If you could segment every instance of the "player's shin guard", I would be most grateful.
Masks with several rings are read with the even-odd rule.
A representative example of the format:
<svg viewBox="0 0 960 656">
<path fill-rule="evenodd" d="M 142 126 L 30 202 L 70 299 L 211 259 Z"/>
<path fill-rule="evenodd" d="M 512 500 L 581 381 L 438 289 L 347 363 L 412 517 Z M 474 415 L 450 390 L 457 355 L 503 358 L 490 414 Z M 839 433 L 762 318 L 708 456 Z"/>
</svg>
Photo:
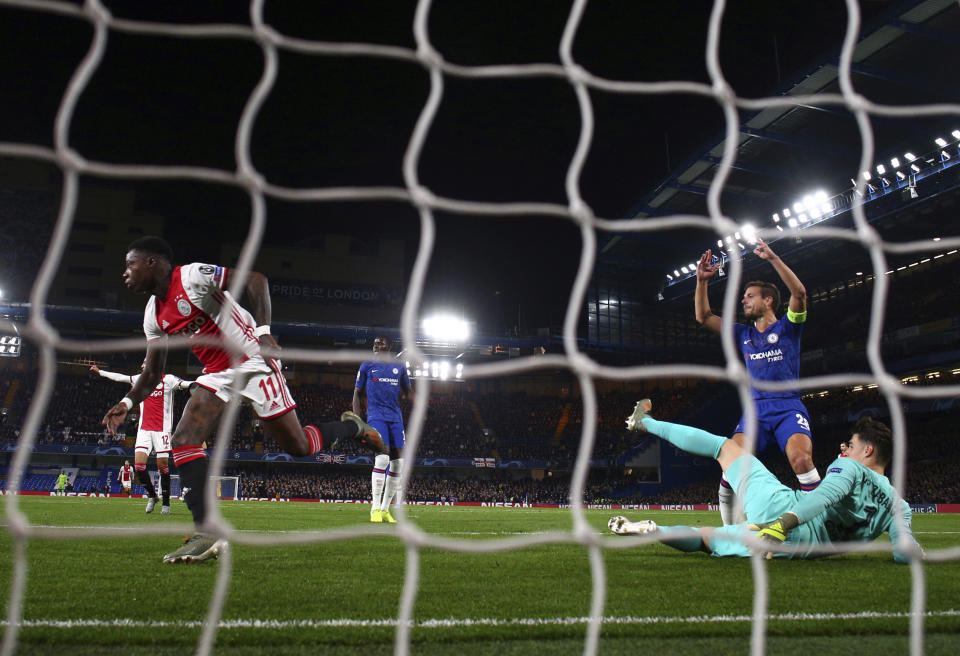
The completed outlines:
<svg viewBox="0 0 960 656">
<path fill-rule="evenodd" d="M 379 509 L 381 505 L 386 477 L 386 470 L 390 463 L 389 455 L 384 454 L 380 454 L 376 456 L 371 479 L 372 496 L 371 509 Z"/>
<path fill-rule="evenodd" d="M 705 551 L 706 550 L 698 530 L 692 527 L 686 526 L 658 526 L 658 533 L 662 538 L 662 543 L 680 551 L 685 552 Z"/>
<path fill-rule="evenodd" d="M 204 449 L 196 444 L 184 447 L 178 447 L 173 449 L 173 460 L 180 474 L 181 488 L 190 488 L 185 500 L 197 526 L 201 525 L 205 519 L 206 513 L 206 500 L 205 491 L 207 480 L 208 461 Z"/>
<path fill-rule="evenodd" d="M 147 471 L 146 464 L 135 464 L 134 467 L 137 479 L 145 489 L 148 496 L 153 499 L 157 499 L 157 495 L 155 487 Z"/>
<path fill-rule="evenodd" d="M 803 492 L 809 492 L 817 488 L 820 484 L 821 478 L 815 466 L 812 470 L 802 474 L 797 474 L 797 477 Z"/>
<path fill-rule="evenodd" d="M 722 522 L 724 526 L 730 525 L 735 523 L 736 515 L 736 495 L 728 482 L 722 477 L 720 483 L 718 494 L 718 498 L 719 506 Z"/>
<path fill-rule="evenodd" d="M 403 458 L 390 460 L 389 467 L 383 498 L 381 505 L 381 510 L 388 511 L 395 496 L 397 496 L 398 504 L 400 500 L 398 492 L 403 465 Z"/>
<path fill-rule="evenodd" d="M 721 449 L 727 438 L 715 435 L 703 430 L 685 425 L 656 420 L 646 416 L 642 421 L 647 431 L 669 442 L 680 449 L 692 454 L 716 459 L 719 455 Z"/>
<path fill-rule="evenodd" d="M 163 506 L 168 506 L 170 502 L 170 491 L 171 479 L 169 471 L 169 466 L 157 466 L 160 474 L 162 501 Z"/>
</svg>

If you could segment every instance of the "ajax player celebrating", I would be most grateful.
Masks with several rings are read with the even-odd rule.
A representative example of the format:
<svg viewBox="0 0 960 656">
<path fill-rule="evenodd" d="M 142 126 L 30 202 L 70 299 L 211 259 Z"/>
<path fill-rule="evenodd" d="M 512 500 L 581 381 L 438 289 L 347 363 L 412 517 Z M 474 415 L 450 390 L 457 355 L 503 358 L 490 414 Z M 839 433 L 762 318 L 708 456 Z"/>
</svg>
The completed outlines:
<svg viewBox="0 0 960 656">
<path fill-rule="evenodd" d="M 754 380 L 769 381 L 795 380 L 799 378 L 800 352 L 802 329 L 807 317 L 806 289 L 796 275 L 772 250 L 766 243 L 758 239 L 754 253 L 772 265 L 791 293 L 786 314 L 778 319 L 776 313 L 780 304 L 780 293 L 776 285 L 762 281 L 747 282 L 741 303 L 745 317 L 751 325 L 732 324 L 735 342 L 743 355 L 748 372 Z M 752 392 L 758 414 L 758 431 L 755 450 L 761 452 L 772 439 L 786 456 L 804 491 L 814 490 L 821 480 L 813 461 L 809 414 L 801 400 L 799 390 L 767 391 L 754 388 Z M 717 272 L 720 263 L 712 264 L 712 252 L 707 250 L 698 263 L 695 296 L 696 321 L 719 335 L 722 329 L 722 319 L 711 311 L 707 288 L 709 279 Z M 725 475 L 721 480 L 719 495 L 721 515 L 724 525 L 734 524 L 734 494 Z M 741 416 L 732 438 L 741 448 L 745 440 L 745 417 Z"/>
<path fill-rule="evenodd" d="M 142 374 L 127 396 L 107 411 L 102 422 L 112 434 L 133 404 L 142 402 L 161 381 L 167 353 L 166 335 L 214 339 L 220 343 L 201 343 L 191 349 L 205 367 L 173 433 L 171 444 L 174 462 L 180 473 L 182 487 L 191 489 L 186 499 L 198 531 L 178 549 L 163 556 L 166 563 L 202 561 L 217 556 L 227 543 L 203 532 L 206 513 L 207 457 L 202 445 L 211 435 L 232 394 L 239 394 L 262 421 L 265 431 L 288 453 L 299 458 L 321 451 L 324 439 L 361 436 L 369 442 L 380 441 L 378 432 L 358 418 L 301 427 L 290 393 L 277 361 L 260 356 L 260 345 L 278 348 L 270 333 L 271 307 L 268 282 L 264 275 L 251 271 L 245 290 L 252 311 L 240 306 L 227 290 L 231 272 L 225 267 L 197 263 L 174 267 L 171 247 L 159 237 L 145 236 L 131 243 L 125 258 L 124 282 L 131 291 L 149 294 L 144 317 L 147 351 Z M 238 354 L 233 355 L 219 344 L 226 343 Z"/>
<path fill-rule="evenodd" d="M 134 467 L 137 479 L 144 487 L 149 497 L 145 512 L 151 514 L 158 499 L 155 488 L 147 469 L 147 461 L 151 451 L 155 451 L 162 489 L 162 505 L 161 514 L 170 514 L 170 487 L 169 456 L 171 449 L 170 441 L 173 428 L 173 391 L 188 389 L 193 381 L 185 381 L 171 374 L 164 374 L 160 382 L 140 405 Z M 118 373 L 104 371 L 93 365 L 89 370 L 109 380 L 135 385 L 141 374 L 130 376 Z"/>
</svg>

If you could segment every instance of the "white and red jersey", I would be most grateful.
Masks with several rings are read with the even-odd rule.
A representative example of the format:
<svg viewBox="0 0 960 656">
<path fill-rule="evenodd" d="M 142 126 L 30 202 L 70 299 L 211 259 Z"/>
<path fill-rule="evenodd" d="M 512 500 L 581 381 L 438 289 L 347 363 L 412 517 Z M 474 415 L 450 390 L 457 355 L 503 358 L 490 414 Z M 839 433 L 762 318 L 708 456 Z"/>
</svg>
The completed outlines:
<svg viewBox="0 0 960 656">
<path fill-rule="evenodd" d="M 160 382 L 145 400 L 140 403 L 138 430 L 171 433 L 173 429 L 173 392 L 180 389 L 188 389 L 193 381 L 185 381 L 171 374 L 165 374 Z M 131 376 L 100 370 L 99 374 L 103 377 L 120 382 L 127 381 L 134 386 L 142 374 L 130 375 Z"/>
<path fill-rule="evenodd" d="M 173 395 L 174 390 L 187 388 L 190 383 L 170 374 L 165 374 L 158 385 L 140 405 L 140 414 L 138 426 L 138 430 L 171 433 L 173 429 L 173 412 L 174 408 Z M 135 384 L 140 375 L 131 376 L 131 383 Z"/>
<path fill-rule="evenodd" d="M 251 314 L 237 303 L 223 287 L 227 271 L 226 267 L 197 263 L 173 268 L 169 290 L 164 300 L 152 295 L 147 302 L 144 319 L 144 332 L 148 341 L 164 338 L 165 335 L 184 335 L 191 338 L 200 336 L 221 339 L 235 344 L 244 354 L 241 361 L 259 354 L 259 340 L 254 334 L 256 323 Z M 215 345 L 203 345 L 192 348 L 195 354 L 204 366 L 203 374 L 221 372 L 231 367 L 231 354 Z"/>
<path fill-rule="evenodd" d="M 119 471 L 117 480 L 119 480 L 124 483 L 128 483 L 132 481 L 133 475 L 134 470 L 132 466 L 128 465 L 123 465 Z"/>
</svg>

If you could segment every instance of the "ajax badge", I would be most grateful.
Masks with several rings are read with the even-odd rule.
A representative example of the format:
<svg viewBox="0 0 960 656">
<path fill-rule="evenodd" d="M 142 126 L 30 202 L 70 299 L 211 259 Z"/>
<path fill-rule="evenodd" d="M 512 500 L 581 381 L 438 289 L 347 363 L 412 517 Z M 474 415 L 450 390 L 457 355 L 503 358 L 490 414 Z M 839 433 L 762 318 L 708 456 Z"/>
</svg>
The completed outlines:
<svg viewBox="0 0 960 656">
<path fill-rule="evenodd" d="M 177 302 L 177 308 L 180 314 L 185 317 L 189 316 L 191 312 L 191 307 L 189 303 L 186 299 L 181 298 Z"/>
</svg>

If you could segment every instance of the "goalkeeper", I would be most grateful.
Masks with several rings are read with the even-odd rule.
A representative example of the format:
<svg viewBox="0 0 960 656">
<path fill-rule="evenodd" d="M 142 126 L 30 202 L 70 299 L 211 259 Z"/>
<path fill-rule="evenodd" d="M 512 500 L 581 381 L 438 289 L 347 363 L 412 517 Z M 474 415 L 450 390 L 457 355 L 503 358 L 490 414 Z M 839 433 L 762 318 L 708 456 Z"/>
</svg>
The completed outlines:
<svg viewBox="0 0 960 656">
<path fill-rule="evenodd" d="M 815 548 L 843 542 L 869 542 L 888 532 L 897 563 L 908 563 L 910 551 L 922 552 L 911 531 L 911 509 L 897 493 L 883 472 L 892 455 L 892 436 L 888 426 L 867 416 L 854 425 L 845 455 L 832 462 L 821 485 L 808 494 L 792 490 L 778 481 L 758 459 L 744 450 L 734 441 L 692 427 L 655 420 L 648 415 L 652 404 L 646 399 L 639 402 L 627 422 L 628 429 L 635 432 L 649 432 L 688 452 L 717 459 L 736 493 L 741 496 L 748 522 L 716 528 L 660 527 L 650 520 L 632 522 L 623 517 L 611 518 L 608 527 L 617 534 L 659 535 L 664 543 L 683 551 L 704 551 L 715 556 L 750 556 L 750 548 L 743 542 L 751 536 L 771 544 L 767 557 L 814 558 L 824 553 L 815 553 Z M 906 534 L 901 536 L 894 514 L 894 503 L 901 509 Z"/>
</svg>

